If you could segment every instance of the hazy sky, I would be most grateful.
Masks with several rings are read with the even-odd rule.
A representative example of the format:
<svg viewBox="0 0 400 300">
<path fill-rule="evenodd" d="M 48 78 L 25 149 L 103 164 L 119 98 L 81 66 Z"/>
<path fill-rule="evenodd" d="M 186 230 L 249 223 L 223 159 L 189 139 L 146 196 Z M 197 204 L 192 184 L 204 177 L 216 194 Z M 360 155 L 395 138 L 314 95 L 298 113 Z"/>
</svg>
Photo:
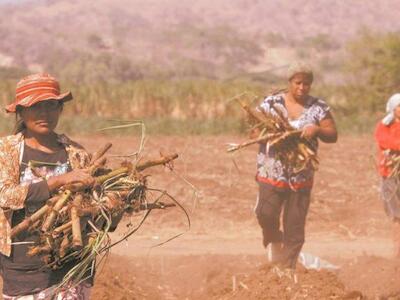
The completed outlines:
<svg viewBox="0 0 400 300">
<path fill-rule="evenodd" d="M 5 3 L 20 3 L 24 1 L 27 1 L 25 0 L 0 0 L 0 4 Z"/>
</svg>

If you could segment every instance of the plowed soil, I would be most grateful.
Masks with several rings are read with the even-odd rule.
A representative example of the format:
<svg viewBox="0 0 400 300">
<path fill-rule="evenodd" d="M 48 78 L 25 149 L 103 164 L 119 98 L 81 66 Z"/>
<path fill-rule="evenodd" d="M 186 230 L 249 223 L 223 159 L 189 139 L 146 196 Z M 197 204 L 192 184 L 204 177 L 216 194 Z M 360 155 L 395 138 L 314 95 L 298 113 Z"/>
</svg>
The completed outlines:
<svg viewBox="0 0 400 300">
<path fill-rule="evenodd" d="M 191 227 L 189 231 L 185 216 L 178 208 L 156 211 L 151 214 L 137 233 L 113 248 L 108 259 L 99 270 L 92 294 L 92 299 L 326 299 L 400 299 L 400 264 L 392 255 L 395 251 L 391 236 L 392 224 L 385 215 L 379 197 L 379 178 L 375 166 L 375 150 L 372 136 L 345 136 L 335 145 L 321 145 L 320 153 L 321 163 L 316 178 L 310 211 L 308 216 L 306 241 L 303 250 L 340 267 L 336 272 L 306 270 L 299 265 L 295 279 L 275 272 L 266 263 L 265 251 L 262 246 L 260 230 L 253 212 L 258 187 L 254 180 L 256 147 L 245 149 L 233 156 L 225 152 L 225 143 L 242 141 L 243 137 L 234 136 L 212 137 L 149 137 L 145 147 L 146 158 L 157 157 L 160 151 L 180 153 L 180 157 L 175 163 L 173 172 L 166 168 L 158 167 L 149 170 L 149 186 L 166 190 L 182 204 L 190 215 Z M 91 152 L 110 139 L 114 143 L 112 154 L 125 154 L 134 152 L 138 146 L 138 139 L 131 138 L 95 136 L 77 138 Z M 125 216 L 112 238 L 115 242 L 130 228 L 138 223 L 142 215 Z M 165 244 L 156 246 L 181 233 L 185 234 Z"/>
</svg>

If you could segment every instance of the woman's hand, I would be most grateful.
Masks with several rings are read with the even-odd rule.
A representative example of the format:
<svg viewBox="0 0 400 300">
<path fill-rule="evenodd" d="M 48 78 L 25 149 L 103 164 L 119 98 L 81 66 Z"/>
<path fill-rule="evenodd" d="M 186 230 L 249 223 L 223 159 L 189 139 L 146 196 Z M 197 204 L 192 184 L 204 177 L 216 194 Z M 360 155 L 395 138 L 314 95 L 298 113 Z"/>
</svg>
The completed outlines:
<svg viewBox="0 0 400 300">
<path fill-rule="evenodd" d="M 87 169 L 76 169 L 67 173 L 57 176 L 52 177 L 47 180 L 47 182 L 50 192 L 53 192 L 63 186 L 78 186 L 83 189 L 84 188 L 90 187 L 94 184 L 95 180 Z"/>
<path fill-rule="evenodd" d="M 309 139 L 309 140 L 314 138 L 317 137 L 320 131 L 320 127 L 314 124 L 310 124 L 312 125 L 307 125 L 307 126 L 303 128 L 301 135 L 302 139 L 303 138 Z"/>
<path fill-rule="evenodd" d="M 302 137 L 309 139 L 316 137 L 318 137 L 322 142 L 329 143 L 334 143 L 337 141 L 338 135 L 335 123 L 333 118 L 329 111 L 326 117 L 326 118 L 320 121 L 319 126 L 312 124 L 308 125 L 305 127 L 303 129 L 301 136 Z"/>
</svg>

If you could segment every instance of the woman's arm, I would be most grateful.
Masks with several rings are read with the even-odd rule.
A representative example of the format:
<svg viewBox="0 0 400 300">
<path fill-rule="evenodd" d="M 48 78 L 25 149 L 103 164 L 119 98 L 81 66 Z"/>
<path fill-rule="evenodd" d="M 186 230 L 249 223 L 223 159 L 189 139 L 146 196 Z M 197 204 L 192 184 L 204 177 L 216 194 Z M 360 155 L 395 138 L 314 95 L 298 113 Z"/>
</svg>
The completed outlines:
<svg viewBox="0 0 400 300">
<path fill-rule="evenodd" d="M 65 185 L 78 183 L 84 186 L 90 186 L 94 184 L 94 179 L 87 170 L 77 169 L 70 172 L 57 176 L 52 177 L 45 181 L 45 180 L 25 186 L 18 184 L 13 184 L 10 182 L 0 181 L 0 207 L 13 210 L 22 209 L 25 205 L 25 203 L 42 202 L 48 200 L 52 193 L 56 192 L 61 187 Z"/>
<path fill-rule="evenodd" d="M 326 143 L 334 143 L 338 140 L 338 135 L 335 122 L 330 112 L 328 112 L 325 118 L 320 121 L 319 125 L 310 125 L 303 128 L 302 137 L 304 137 L 310 139 L 316 137 L 317 137 L 322 141 Z"/>
<path fill-rule="evenodd" d="M 3 209 L 7 209 L 16 210 L 24 208 L 25 202 L 28 192 L 29 186 L 22 186 L 14 183 L 8 180 L 5 181 L 0 179 L 0 207 Z"/>
<path fill-rule="evenodd" d="M 29 186 L 23 186 L 19 184 L 19 175 L 18 158 L 10 149 L 5 147 L 1 147 L 0 152 L 0 207 L 4 209 L 10 209 L 15 210 L 22 209 L 24 206 L 25 200 L 28 193 Z"/>
<path fill-rule="evenodd" d="M 327 115 L 323 120 L 320 121 L 318 136 L 320 140 L 326 143 L 333 143 L 337 142 L 338 136 L 336 125 L 334 120 L 329 111 Z"/>
<path fill-rule="evenodd" d="M 75 169 L 71 171 L 61 175 L 50 177 L 47 181 L 48 188 L 51 194 L 52 193 L 56 191 L 61 187 L 67 185 L 80 184 L 88 187 L 93 185 L 94 183 L 94 179 L 90 174 L 88 169 Z"/>
</svg>

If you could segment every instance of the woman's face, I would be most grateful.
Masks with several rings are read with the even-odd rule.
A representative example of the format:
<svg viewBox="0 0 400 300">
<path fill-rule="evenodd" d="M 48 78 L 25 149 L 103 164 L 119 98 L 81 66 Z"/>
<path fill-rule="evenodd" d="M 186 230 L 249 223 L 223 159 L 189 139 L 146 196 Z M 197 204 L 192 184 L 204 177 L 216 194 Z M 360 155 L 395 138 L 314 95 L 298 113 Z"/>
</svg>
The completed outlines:
<svg viewBox="0 0 400 300">
<path fill-rule="evenodd" d="M 309 93 L 311 89 L 312 82 L 312 78 L 308 75 L 306 74 L 300 73 L 293 76 L 293 77 L 289 82 L 289 91 L 296 100 L 305 100 L 309 94 Z"/>
<path fill-rule="evenodd" d="M 394 109 L 394 116 L 396 120 L 396 121 L 400 121 L 400 105 L 398 106 Z"/>
<path fill-rule="evenodd" d="M 27 129 L 33 133 L 44 135 L 50 134 L 56 127 L 62 110 L 62 106 L 61 102 L 52 100 L 48 100 L 39 102 L 29 107 L 22 108 L 20 115 Z"/>
</svg>

